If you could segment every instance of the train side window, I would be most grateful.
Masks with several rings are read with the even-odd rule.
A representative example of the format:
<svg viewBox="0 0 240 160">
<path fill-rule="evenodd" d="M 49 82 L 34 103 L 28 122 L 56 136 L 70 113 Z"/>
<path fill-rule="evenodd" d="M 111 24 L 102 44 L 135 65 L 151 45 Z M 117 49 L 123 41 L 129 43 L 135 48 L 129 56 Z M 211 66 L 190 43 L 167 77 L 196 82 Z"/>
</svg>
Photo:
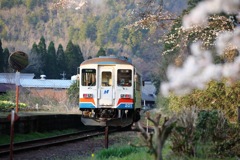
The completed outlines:
<svg viewBox="0 0 240 160">
<path fill-rule="evenodd" d="M 128 69 L 118 69 L 117 77 L 118 81 L 117 79 L 117 85 L 120 86 L 132 86 L 132 70 Z"/>
<path fill-rule="evenodd" d="M 108 71 L 104 71 L 103 73 L 102 71 L 102 86 L 112 86 L 112 73 Z"/>
<path fill-rule="evenodd" d="M 82 74 L 81 72 L 82 77 L 81 81 L 82 79 L 82 81 L 81 85 L 84 86 L 95 86 L 96 84 L 96 69 L 82 69 Z"/>
</svg>

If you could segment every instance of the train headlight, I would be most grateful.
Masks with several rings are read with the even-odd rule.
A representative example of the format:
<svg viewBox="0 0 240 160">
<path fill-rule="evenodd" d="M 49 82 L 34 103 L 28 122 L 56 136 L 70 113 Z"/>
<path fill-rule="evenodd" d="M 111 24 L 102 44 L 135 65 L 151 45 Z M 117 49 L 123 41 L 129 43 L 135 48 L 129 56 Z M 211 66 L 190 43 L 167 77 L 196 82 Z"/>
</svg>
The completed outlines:
<svg viewBox="0 0 240 160">
<path fill-rule="evenodd" d="M 83 98 L 93 98 L 93 94 L 83 94 Z"/>
<path fill-rule="evenodd" d="M 131 95 L 129 94 L 121 94 L 121 96 L 119 97 L 124 98 L 131 98 Z"/>
</svg>

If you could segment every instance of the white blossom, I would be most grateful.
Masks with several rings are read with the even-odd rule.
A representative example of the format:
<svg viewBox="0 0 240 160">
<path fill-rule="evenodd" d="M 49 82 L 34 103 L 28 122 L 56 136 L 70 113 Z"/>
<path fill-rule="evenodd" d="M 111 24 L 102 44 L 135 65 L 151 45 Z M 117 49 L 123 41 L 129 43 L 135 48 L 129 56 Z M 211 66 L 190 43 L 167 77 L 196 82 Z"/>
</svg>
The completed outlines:
<svg viewBox="0 0 240 160">
<path fill-rule="evenodd" d="M 239 14 L 240 4 L 240 0 L 206 0 L 201 2 L 192 10 L 191 10 L 190 14 L 183 17 L 183 27 L 187 29 L 193 26 L 198 25 L 206 25 L 207 23 L 208 16 L 214 14 L 222 12 L 234 14 Z"/>
<path fill-rule="evenodd" d="M 219 35 L 216 41 L 216 46 L 218 53 L 218 54 L 223 55 L 225 50 L 229 47 L 233 49 L 238 49 L 239 51 L 240 33 L 240 27 L 236 27 L 233 31 L 230 31 L 224 32 L 220 34 Z"/>
<path fill-rule="evenodd" d="M 167 96 L 170 92 L 174 92 L 175 94 L 182 95 L 189 93 L 194 89 L 205 89 L 205 84 L 211 80 L 220 80 L 224 77 L 232 81 L 240 80 L 240 56 L 236 57 L 232 63 L 216 64 L 213 63 L 212 56 L 211 52 L 201 49 L 201 44 L 198 42 L 191 45 L 191 54 L 186 60 L 181 68 L 173 66 L 168 66 L 167 74 L 168 82 L 163 82 L 161 86 L 161 91 L 163 95 Z M 206 25 L 208 17 L 211 14 L 219 13 L 223 12 L 227 13 L 238 13 L 240 6 L 240 0 L 207 0 L 199 3 L 190 13 L 183 18 L 183 25 L 184 29 L 192 29 L 197 25 Z M 240 37 L 240 27 L 236 27 L 233 31 L 217 32 L 214 33 L 218 36 L 215 42 L 213 42 L 219 55 L 222 55 L 227 48 L 234 49 L 239 49 Z"/>
</svg>

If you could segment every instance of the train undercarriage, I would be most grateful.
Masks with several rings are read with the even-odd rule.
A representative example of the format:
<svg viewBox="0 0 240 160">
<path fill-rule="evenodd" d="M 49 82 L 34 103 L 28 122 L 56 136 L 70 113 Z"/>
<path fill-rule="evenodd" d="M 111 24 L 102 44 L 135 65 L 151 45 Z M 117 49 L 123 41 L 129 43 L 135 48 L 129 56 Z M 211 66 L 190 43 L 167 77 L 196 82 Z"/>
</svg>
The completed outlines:
<svg viewBox="0 0 240 160">
<path fill-rule="evenodd" d="M 82 115 L 81 120 L 84 124 L 84 125 L 97 126 L 119 126 L 123 127 L 128 126 L 135 122 L 137 122 L 140 118 L 140 109 L 134 109 L 136 110 L 131 109 L 127 110 L 128 109 L 118 109 L 106 108 L 102 108 L 100 109 L 85 109 L 80 111 L 82 111 Z"/>
</svg>

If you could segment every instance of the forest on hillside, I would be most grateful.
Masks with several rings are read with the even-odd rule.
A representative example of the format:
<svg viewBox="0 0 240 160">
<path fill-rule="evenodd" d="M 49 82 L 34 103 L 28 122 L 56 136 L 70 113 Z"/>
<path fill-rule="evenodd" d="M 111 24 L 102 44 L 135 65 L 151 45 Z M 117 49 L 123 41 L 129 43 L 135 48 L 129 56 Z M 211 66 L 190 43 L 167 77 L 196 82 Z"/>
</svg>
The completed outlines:
<svg viewBox="0 0 240 160">
<path fill-rule="evenodd" d="M 125 56 L 131 58 L 133 62 L 142 72 L 146 80 L 149 79 L 158 65 L 158 61 L 161 57 L 162 45 L 158 42 L 166 29 L 159 30 L 154 26 L 147 28 L 128 28 L 128 26 L 140 19 L 142 13 L 150 11 L 148 7 L 144 8 L 144 5 L 140 3 L 142 1 L 128 0 L 119 1 L 105 0 L 78 1 L 81 5 L 75 7 L 67 6 L 63 7 L 54 5 L 59 1 L 55 0 L 1 0 L 0 5 L 0 38 L 2 42 L 2 48 L 8 48 L 10 53 L 20 50 L 30 55 L 35 42 L 38 45 L 41 41 L 41 37 L 44 37 L 46 48 L 50 46 L 51 42 L 55 44 L 55 51 L 60 44 L 65 51 L 70 40 L 71 42 L 77 46 L 78 45 L 84 59 L 90 56 L 95 57 L 101 47 L 105 50 L 107 55 Z M 187 0 L 179 0 L 177 1 L 171 0 L 169 1 L 164 1 L 163 5 L 164 9 L 176 15 L 181 14 L 182 10 L 186 7 Z M 156 8 L 160 2 L 156 0 L 155 4 Z"/>
</svg>

